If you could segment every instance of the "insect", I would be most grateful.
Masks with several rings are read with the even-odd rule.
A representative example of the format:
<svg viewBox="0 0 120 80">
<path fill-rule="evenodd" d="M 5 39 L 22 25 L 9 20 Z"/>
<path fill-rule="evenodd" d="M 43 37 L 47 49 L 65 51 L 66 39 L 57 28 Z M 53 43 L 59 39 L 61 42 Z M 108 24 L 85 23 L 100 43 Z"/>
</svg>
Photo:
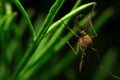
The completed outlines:
<svg viewBox="0 0 120 80">
<path fill-rule="evenodd" d="M 68 30 L 74 35 L 78 38 L 77 49 L 77 50 L 74 49 L 71 44 L 67 41 L 68 46 L 69 45 L 76 55 L 77 55 L 79 48 L 80 48 L 82 52 L 82 56 L 80 62 L 80 66 L 79 64 L 80 73 L 82 71 L 82 67 L 85 60 L 86 60 L 87 54 L 89 49 L 91 49 L 95 51 L 98 51 L 96 49 L 92 48 L 93 43 L 92 38 L 96 37 L 97 35 L 97 34 L 94 29 L 92 24 L 91 19 L 87 20 L 86 25 L 85 24 L 86 28 L 89 27 L 87 28 L 91 27 L 91 28 L 94 33 L 94 35 L 93 36 L 89 36 L 84 29 L 80 28 L 79 24 L 77 23 L 79 23 L 78 20 L 78 19 L 82 17 L 84 15 L 79 15 L 74 18 L 74 23 L 77 30 L 79 30 L 79 35 L 74 32 L 73 31 L 70 27 L 67 27 Z M 94 10 L 95 6 L 94 4 L 92 10 L 88 15 L 90 17 L 94 14 L 95 14 Z M 61 20 L 64 25 L 66 24 Z"/>
<path fill-rule="evenodd" d="M 83 64 L 87 57 L 88 51 L 88 49 L 92 49 L 92 50 L 96 51 L 96 49 L 92 48 L 93 43 L 92 38 L 96 37 L 97 35 L 97 34 L 94 29 L 92 24 L 91 20 L 88 20 L 86 24 L 90 27 L 91 27 L 95 35 L 93 36 L 89 36 L 83 28 L 82 30 L 79 26 L 78 21 L 75 21 L 75 25 L 77 25 L 75 27 L 79 30 L 79 34 L 81 35 L 79 35 L 72 31 L 72 30 L 70 27 L 67 27 L 68 31 L 69 29 L 71 33 L 72 32 L 72 34 L 74 34 L 78 39 L 77 47 L 77 51 L 75 51 L 75 48 L 74 50 L 70 44 L 69 44 L 72 49 L 76 55 L 78 52 L 79 46 L 82 52 L 82 56 L 80 62 L 79 68 L 81 73 Z"/>
</svg>

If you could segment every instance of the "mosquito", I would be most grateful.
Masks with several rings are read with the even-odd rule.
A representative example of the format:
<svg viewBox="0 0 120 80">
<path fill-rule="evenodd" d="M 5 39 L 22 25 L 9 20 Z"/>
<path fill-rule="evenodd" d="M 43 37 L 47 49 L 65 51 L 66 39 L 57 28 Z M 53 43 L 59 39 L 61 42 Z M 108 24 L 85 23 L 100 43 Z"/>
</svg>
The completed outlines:
<svg viewBox="0 0 120 80">
<path fill-rule="evenodd" d="M 69 27 L 66 28 L 74 35 L 78 38 L 77 46 L 77 50 L 75 52 L 75 48 L 74 50 L 73 48 L 69 43 L 69 45 L 77 56 L 78 52 L 79 48 L 80 48 L 82 52 L 82 56 L 80 62 L 80 66 L 79 64 L 80 73 L 82 71 L 82 67 L 85 60 L 87 56 L 89 48 L 90 49 L 91 49 L 95 51 L 98 51 L 96 49 L 92 47 L 93 43 L 93 40 L 92 39 L 97 36 L 97 34 L 94 29 L 92 24 L 91 20 L 88 20 L 86 24 L 86 25 L 90 25 L 86 27 L 91 27 L 91 28 L 93 31 L 95 35 L 91 36 L 87 34 L 85 30 L 81 28 L 80 27 L 78 23 L 78 21 L 76 21 L 74 22 L 76 26 L 75 26 L 79 31 L 79 35 L 72 31 L 73 30 Z"/>
<path fill-rule="evenodd" d="M 68 30 L 74 35 L 78 38 L 77 47 L 76 51 L 69 42 L 70 41 L 66 41 L 67 43 L 71 48 L 76 55 L 78 54 L 79 48 L 80 48 L 82 52 L 82 56 L 80 62 L 79 69 L 81 73 L 83 65 L 83 64 L 86 59 L 87 55 L 89 49 L 91 49 L 95 51 L 98 51 L 96 49 L 92 47 L 93 43 L 93 40 L 92 39 L 97 36 L 97 34 L 93 27 L 91 19 L 90 19 L 86 22 L 85 27 L 87 28 L 91 27 L 92 30 L 94 34 L 93 36 L 88 35 L 84 29 L 82 28 L 80 28 L 79 24 L 78 19 L 82 17 L 84 15 L 79 15 L 74 18 L 74 23 L 76 28 L 79 32 L 79 35 L 74 32 L 70 27 L 67 27 Z M 95 14 L 94 9 L 96 5 L 93 5 L 92 11 L 88 14 L 89 16 L 93 14 Z M 64 25 L 65 25 L 64 21 L 61 20 Z"/>
<path fill-rule="evenodd" d="M 75 22 L 73 23 L 77 26 L 75 26 L 78 31 L 79 29 L 79 35 L 74 32 L 70 27 L 67 27 L 68 30 L 74 35 L 78 38 L 77 47 L 76 51 L 69 42 L 70 41 L 66 41 L 67 43 L 71 48 L 75 54 L 76 56 L 78 54 L 79 48 L 81 49 L 82 53 L 81 60 L 80 61 L 79 68 L 80 72 L 82 72 L 82 68 L 84 63 L 86 59 L 88 54 L 88 50 L 90 49 L 96 52 L 98 51 L 96 49 L 92 47 L 93 43 L 93 38 L 97 37 L 97 35 L 96 31 L 95 31 L 93 26 L 92 23 L 91 19 L 89 19 L 86 23 L 84 27 L 87 27 L 85 28 L 90 27 L 91 27 L 92 31 L 93 31 L 94 35 L 90 36 L 91 35 L 87 34 L 86 29 L 85 31 L 82 27 L 81 29 L 78 23 L 78 18 L 82 16 L 83 15 L 79 15 L 79 17 L 78 15 L 76 19 L 75 17 Z M 109 75 L 118 80 L 120 80 L 120 77 L 116 76 L 110 72 L 108 72 Z M 103 66 L 101 65 L 100 64 L 100 68 L 104 70 L 105 70 Z M 100 54 L 96 53 L 97 54 L 97 58 L 99 59 L 99 55 Z M 62 21 L 64 25 L 66 24 Z M 58 37 L 62 39 L 64 38 Z"/>
</svg>

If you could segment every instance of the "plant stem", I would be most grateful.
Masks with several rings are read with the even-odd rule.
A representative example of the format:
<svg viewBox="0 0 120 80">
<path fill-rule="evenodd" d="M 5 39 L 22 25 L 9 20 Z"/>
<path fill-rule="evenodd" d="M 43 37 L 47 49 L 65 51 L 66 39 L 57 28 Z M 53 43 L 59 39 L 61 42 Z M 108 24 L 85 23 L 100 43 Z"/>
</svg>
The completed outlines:
<svg viewBox="0 0 120 80">
<path fill-rule="evenodd" d="M 21 12 L 26 20 L 27 21 L 28 27 L 30 30 L 32 37 L 33 40 L 35 36 L 35 32 L 33 26 L 27 13 L 22 5 L 19 0 L 13 0 L 14 2 Z"/>
</svg>

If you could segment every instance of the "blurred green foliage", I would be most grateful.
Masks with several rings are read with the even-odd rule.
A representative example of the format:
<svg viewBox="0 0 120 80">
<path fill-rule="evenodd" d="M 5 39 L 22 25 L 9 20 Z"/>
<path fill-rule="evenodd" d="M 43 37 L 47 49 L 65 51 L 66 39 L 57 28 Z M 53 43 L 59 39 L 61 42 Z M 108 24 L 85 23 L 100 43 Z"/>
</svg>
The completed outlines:
<svg viewBox="0 0 120 80">
<path fill-rule="evenodd" d="M 119 4 L 118 6 L 119 1 L 116 0 L 107 2 L 108 4 L 105 3 L 106 1 L 100 2 L 96 0 L 97 5 L 95 9 L 96 13 L 91 19 L 93 21 L 93 25 L 98 35 L 93 41 L 94 43 L 93 47 L 97 49 L 97 52 L 89 51 L 87 62 L 86 61 L 82 74 L 79 70 L 79 62 L 82 54 L 80 50 L 78 55 L 74 55 L 74 53 L 70 47 L 68 46 L 67 41 L 71 41 L 70 42 L 75 49 L 76 47 L 77 40 L 66 27 L 67 26 L 73 27 L 72 30 L 76 32 L 75 26 L 72 21 L 75 14 L 84 14 L 83 19 L 88 20 L 89 18 L 85 16 L 92 10 L 91 6 L 95 4 L 94 2 L 87 2 L 79 0 L 73 1 L 75 0 L 57 0 L 51 1 L 44 0 L 37 1 L 27 0 L 21 1 L 23 0 L 0 0 L 0 80 L 29 80 L 27 79 L 34 80 L 89 80 L 116 80 L 116 79 L 120 80 L 118 76 L 120 76 L 119 63 L 119 54 L 120 40 L 119 36 L 117 32 L 118 30 L 115 25 L 118 21 Z M 64 36 L 63 39 L 59 39 L 59 36 Z M 80 25 L 86 22 L 85 21 L 81 21 Z M 98 59 L 97 54 L 100 54 Z M 61 22 L 64 21 L 64 25 L 63 22 Z"/>
</svg>

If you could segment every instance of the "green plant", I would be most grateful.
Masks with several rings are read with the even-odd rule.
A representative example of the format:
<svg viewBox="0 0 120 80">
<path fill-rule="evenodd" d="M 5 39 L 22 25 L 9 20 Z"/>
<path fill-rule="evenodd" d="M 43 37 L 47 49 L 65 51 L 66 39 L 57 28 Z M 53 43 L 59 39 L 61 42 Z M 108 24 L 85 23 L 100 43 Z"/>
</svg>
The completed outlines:
<svg viewBox="0 0 120 80">
<path fill-rule="evenodd" d="M 64 2 L 64 0 L 56 0 L 56 1 L 50 9 L 48 14 L 43 22 L 42 26 L 40 26 L 38 32 L 35 32 L 35 30 L 33 26 L 29 17 L 30 15 L 31 18 L 33 14 L 34 15 L 33 11 L 29 11 L 30 14 L 29 15 L 22 5 L 19 0 L 13 0 L 13 3 L 16 4 L 17 8 L 19 8 L 20 12 L 22 13 L 23 17 L 20 21 L 19 19 L 19 24 L 16 23 L 17 12 L 12 12 L 12 8 L 10 4 L 9 3 L 5 3 L 5 14 L 4 13 L 4 12 L 1 7 L 0 22 L 0 32 L 1 52 L 2 57 L 1 62 L 1 69 L 0 78 L 3 79 L 11 78 L 11 80 L 19 80 L 17 79 L 25 80 L 29 79 L 34 76 L 32 75 L 36 75 L 38 74 L 34 74 L 39 70 L 43 70 L 41 69 L 55 56 L 52 55 L 54 55 L 58 58 L 60 57 L 56 55 L 66 43 L 64 40 L 57 42 L 57 39 L 57 38 L 59 38 L 54 36 L 59 36 L 64 30 L 66 26 L 62 23 L 63 20 L 66 25 L 68 25 L 74 15 L 87 8 L 96 4 L 95 2 L 86 3 L 86 4 L 79 6 L 79 5 L 81 2 L 81 0 L 78 0 L 73 7 L 70 12 L 60 19 L 55 22 L 54 23 L 53 21 L 57 13 L 62 6 Z M 56 58 L 54 59 L 56 64 L 52 65 L 51 64 L 48 68 L 47 74 L 46 72 L 41 72 L 39 79 L 46 80 L 48 80 L 55 76 L 65 69 L 76 57 L 70 50 L 69 53 L 65 55 L 61 62 L 57 62 L 57 60 Z M 112 9 L 108 9 L 94 22 L 96 31 L 100 30 L 100 27 L 101 29 L 103 23 L 111 16 L 112 16 L 114 12 Z M 22 55 L 21 53 L 25 52 L 22 49 L 22 41 L 21 41 L 24 31 L 28 26 L 32 40 L 26 45 L 28 45 L 26 50 L 23 57 Z M 66 41 L 71 39 L 73 37 L 72 36 L 69 31 L 68 35 L 67 33 L 64 38 Z M 55 32 L 54 33 L 51 39 L 49 39 L 49 35 L 51 32 Z M 85 20 L 89 19 L 88 17 L 84 17 Z M 83 25 L 86 21 L 81 21 Z M 10 68 L 10 64 L 13 63 L 13 64 Z M 99 20 L 101 20 L 102 18 L 103 22 Z M 2 0 L 1 3 L 4 3 Z M 8 71 L 8 70 L 10 70 L 9 74 Z M 25 22 L 26 20 L 27 24 Z M 4 6 L 4 5 L 0 5 L 3 6 Z M 98 23 L 99 21 L 99 25 Z"/>
</svg>

